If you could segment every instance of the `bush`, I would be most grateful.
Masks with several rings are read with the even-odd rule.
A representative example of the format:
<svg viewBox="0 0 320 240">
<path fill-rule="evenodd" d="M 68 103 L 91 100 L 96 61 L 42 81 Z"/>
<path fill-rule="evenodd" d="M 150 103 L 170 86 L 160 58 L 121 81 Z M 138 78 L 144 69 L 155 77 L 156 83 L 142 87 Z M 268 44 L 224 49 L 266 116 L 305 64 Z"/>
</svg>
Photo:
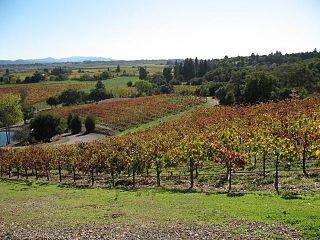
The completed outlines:
<svg viewBox="0 0 320 240">
<path fill-rule="evenodd" d="M 147 81 L 143 80 L 139 80 L 135 82 L 135 86 L 137 89 L 138 94 L 142 96 L 145 95 L 152 95 L 153 89 L 153 87 L 151 83 Z"/>
<path fill-rule="evenodd" d="M 60 103 L 58 97 L 54 96 L 53 97 L 49 97 L 46 102 L 47 104 L 51 106 L 51 108 L 56 106 Z"/>
<path fill-rule="evenodd" d="M 97 102 L 102 100 L 107 99 L 113 98 L 113 94 L 109 92 L 105 91 L 107 90 L 100 88 L 102 89 L 95 89 L 91 90 L 91 91 L 88 98 L 89 98 L 89 100 Z"/>
<path fill-rule="evenodd" d="M 95 130 L 95 119 L 92 115 L 88 115 L 85 120 L 85 124 L 86 132 L 89 133 L 94 132 Z"/>
<path fill-rule="evenodd" d="M 51 138 L 56 135 L 59 134 L 63 133 L 66 128 L 66 125 L 63 119 L 57 116 L 47 113 L 43 114 L 41 114 L 31 121 L 31 123 L 30 127 L 34 138 L 38 141 L 43 141 L 50 142 Z"/>
<path fill-rule="evenodd" d="M 162 85 L 158 87 L 158 89 L 159 93 L 164 94 L 168 94 L 173 92 L 174 90 L 174 89 L 173 85 L 169 84 L 164 84 L 166 85 Z"/>
<path fill-rule="evenodd" d="M 94 77 L 88 74 L 84 74 L 80 76 L 79 80 L 82 81 L 95 81 Z"/>
<path fill-rule="evenodd" d="M 193 85 L 201 85 L 203 83 L 204 79 L 202 78 L 193 78 L 190 80 L 190 84 Z"/>
<path fill-rule="evenodd" d="M 27 106 L 22 108 L 24 122 L 26 123 L 28 119 L 29 120 L 32 119 L 34 117 L 36 110 L 37 109 L 33 106 Z"/>
<path fill-rule="evenodd" d="M 72 133 L 72 134 L 76 134 L 81 132 L 82 128 L 82 123 L 81 119 L 78 115 L 74 114 L 70 122 L 70 127 L 69 127 Z"/>
<path fill-rule="evenodd" d="M 224 83 L 220 82 L 211 82 L 207 84 L 209 89 L 209 95 L 214 97 L 215 96 L 215 92 L 221 87 L 225 85 Z"/>
<path fill-rule="evenodd" d="M 112 77 L 111 73 L 107 71 L 105 71 L 100 74 L 100 79 L 111 79 Z"/>
<path fill-rule="evenodd" d="M 222 86 L 215 92 L 215 96 L 219 99 L 220 104 L 225 105 L 230 105 L 234 103 L 235 102 L 235 98 L 234 93 L 230 90 L 226 89 L 228 88 L 224 86 Z"/>
<path fill-rule="evenodd" d="M 228 91 L 225 97 L 223 105 L 224 104 L 226 105 L 230 105 L 234 104 L 235 100 L 235 97 L 233 92 L 229 91 L 229 93 Z"/>
<path fill-rule="evenodd" d="M 179 85 L 181 82 L 177 79 L 172 79 L 170 82 L 171 85 Z"/>
<path fill-rule="evenodd" d="M 198 96 L 209 96 L 210 94 L 209 88 L 208 85 L 203 85 L 199 86 L 195 91 L 195 94 Z"/>
<path fill-rule="evenodd" d="M 68 128 L 70 131 L 71 127 L 71 122 L 75 115 L 75 114 L 71 112 L 71 113 L 68 114 L 67 123 Z"/>
<path fill-rule="evenodd" d="M 92 89 L 88 97 L 89 99 L 89 100 L 97 102 L 102 100 L 112 98 L 113 96 L 113 94 L 109 92 L 106 91 L 105 86 L 101 80 L 98 80 L 95 86 L 95 89 Z"/>
<path fill-rule="evenodd" d="M 62 104 L 67 106 L 70 105 L 78 104 L 85 101 L 87 97 L 87 94 L 84 92 L 71 89 L 66 89 L 68 90 L 63 91 L 59 97 L 59 100 Z"/>
<path fill-rule="evenodd" d="M 132 81 L 128 81 L 127 84 L 128 87 L 132 87 L 133 86 L 133 82 Z"/>
<path fill-rule="evenodd" d="M 275 87 L 276 79 L 273 75 L 267 72 L 261 71 L 257 72 L 253 72 L 249 74 L 246 75 L 246 83 L 244 87 L 243 94 L 244 99 L 246 103 L 266 102 L 267 101 L 271 98 L 272 91 L 273 91 Z"/>
</svg>

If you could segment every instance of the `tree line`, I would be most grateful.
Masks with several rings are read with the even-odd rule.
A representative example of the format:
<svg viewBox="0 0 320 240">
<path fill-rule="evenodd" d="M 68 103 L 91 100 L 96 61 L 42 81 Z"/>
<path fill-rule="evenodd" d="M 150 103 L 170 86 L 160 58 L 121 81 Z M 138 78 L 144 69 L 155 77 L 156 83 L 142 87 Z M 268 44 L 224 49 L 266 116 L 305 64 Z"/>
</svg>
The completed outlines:
<svg viewBox="0 0 320 240">
<path fill-rule="evenodd" d="M 212 96 L 218 98 L 222 104 L 249 103 L 263 102 L 271 100 L 277 101 L 296 96 L 304 97 L 307 95 L 320 92 L 320 55 L 316 50 L 312 52 L 282 55 L 280 52 L 263 56 L 253 54 L 249 57 L 244 58 L 244 64 L 238 64 L 237 58 L 226 58 L 218 60 L 205 60 L 196 58 L 194 59 L 188 58 L 180 62 L 176 61 L 173 66 L 166 68 L 166 71 L 172 71 L 172 78 L 168 84 L 186 84 L 199 86 L 194 94 L 205 96 Z"/>
</svg>

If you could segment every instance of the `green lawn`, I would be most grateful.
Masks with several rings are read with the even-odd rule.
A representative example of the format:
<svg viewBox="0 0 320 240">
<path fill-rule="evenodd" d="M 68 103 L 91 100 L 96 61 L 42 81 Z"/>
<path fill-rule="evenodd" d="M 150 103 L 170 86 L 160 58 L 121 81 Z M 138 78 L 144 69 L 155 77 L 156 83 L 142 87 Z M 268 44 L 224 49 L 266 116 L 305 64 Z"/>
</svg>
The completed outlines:
<svg viewBox="0 0 320 240">
<path fill-rule="evenodd" d="M 137 223 L 141 221 L 153 221 L 161 223 L 168 222 L 191 223 L 210 223 L 222 225 L 233 220 L 251 221 L 269 223 L 286 223 L 299 230 L 305 239 L 316 239 L 320 234 L 320 194 L 308 195 L 302 195 L 295 199 L 286 200 L 272 193 L 254 193 L 233 197 L 222 194 L 189 193 L 177 192 L 160 189 L 148 189 L 132 191 L 133 190 L 117 189 L 113 190 L 96 188 L 92 189 L 88 188 L 81 189 L 38 182 L 8 181 L 0 180 L 0 215 L 3 224 L 8 226 L 13 224 L 21 226 L 28 225 L 42 227 L 49 227 L 56 224 L 60 224 L 69 226 L 77 224 L 123 222 Z M 120 214 L 120 218 L 111 218 L 112 214 Z"/>
<path fill-rule="evenodd" d="M 118 78 L 114 78 L 101 81 L 104 83 L 104 84 L 107 90 L 109 90 L 121 88 L 127 88 L 127 83 L 128 81 L 132 81 L 133 83 L 138 80 L 138 77 L 116 77 Z M 86 87 L 82 89 L 81 90 L 89 92 L 92 88 L 93 89 L 96 83 L 96 81 L 92 81 L 94 82 L 85 82 L 88 83 Z"/>
</svg>

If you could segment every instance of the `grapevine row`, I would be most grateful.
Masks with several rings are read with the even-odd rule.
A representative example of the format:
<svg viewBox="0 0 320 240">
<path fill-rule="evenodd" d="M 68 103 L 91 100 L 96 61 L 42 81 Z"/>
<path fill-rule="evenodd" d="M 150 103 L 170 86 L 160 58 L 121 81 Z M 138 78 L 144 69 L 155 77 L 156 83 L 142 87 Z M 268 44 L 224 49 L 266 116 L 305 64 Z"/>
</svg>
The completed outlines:
<svg viewBox="0 0 320 240">
<path fill-rule="evenodd" d="M 132 178 L 133 187 L 135 187 L 137 175 L 146 174 L 152 169 L 156 172 L 157 186 L 161 185 L 161 173 L 166 169 L 172 169 L 183 166 L 188 167 L 190 175 L 190 190 L 194 187 L 196 170 L 204 165 L 209 165 L 215 162 L 223 164 L 227 170 L 228 184 L 228 191 L 231 191 L 232 181 L 232 173 L 248 166 L 255 166 L 257 159 L 261 159 L 263 163 L 263 176 L 265 176 L 267 162 L 273 162 L 275 168 L 274 183 L 275 190 L 279 192 L 279 178 L 278 173 L 279 165 L 283 163 L 290 164 L 301 162 L 303 175 L 308 176 L 306 162 L 312 159 L 320 159 L 320 97 L 315 97 L 302 100 L 289 100 L 276 103 L 272 102 L 249 106 L 225 107 L 202 107 L 184 115 L 181 119 L 173 120 L 161 124 L 149 130 L 87 143 L 81 143 L 73 145 L 47 146 L 48 147 L 34 146 L 19 149 L 5 148 L 0 149 L 0 158 L 1 176 L 5 173 L 11 175 L 14 168 L 18 176 L 23 173 L 28 178 L 28 171 L 32 170 L 36 176 L 42 171 L 50 181 L 50 171 L 57 171 L 62 182 L 62 171 L 68 171 L 72 173 L 76 182 L 76 173 L 83 173 L 90 174 L 93 186 L 97 172 L 109 174 L 114 186 L 117 176 L 129 173 Z"/>
</svg>

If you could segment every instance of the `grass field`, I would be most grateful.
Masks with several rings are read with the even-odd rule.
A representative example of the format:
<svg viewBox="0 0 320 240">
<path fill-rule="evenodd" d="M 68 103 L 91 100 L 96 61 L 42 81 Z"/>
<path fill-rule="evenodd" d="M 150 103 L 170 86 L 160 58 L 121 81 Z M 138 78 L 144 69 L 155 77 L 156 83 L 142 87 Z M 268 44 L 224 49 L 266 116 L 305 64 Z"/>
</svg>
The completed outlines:
<svg viewBox="0 0 320 240">
<path fill-rule="evenodd" d="M 137 76 L 139 75 L 139 71 L 138 66 L 126 65 L 120 65 L 120 73 L 118 73 L 114 72 L 116 71 L 117 65 L 111 65 L 105 64 L 107 65 L 103 65 L 95 67 L 87 67 L 72 70 L 70 77 L 71 78 L 75 77 L 79 78 L 81 76 L 85 74 L 93 75 L 97 75 L 105 71 L 109 68 L 110 72 L 114 75 L 116 76 L 118 75 L 119 76 L 124 73 L 131 75 Z M 149 73 L 149 74 L 162 73 L 163 69 L 163 68 L 167 66 L 165 65 L 147 64 L 146 66 Z M 80 74 L 78 71 L 80 69 L 83 71 Z"/>
<path fill-rule="evenodd" d="M 138 80 L 138 77 L 116 77 L 118 78 L 114 78 L 105 80 L 102 81 L 106 88 L 106 90 L 112 92 L 115 97 L 129 97 L 134 91 L 135 93 L 135 88 L 131 88 L 127 87 L 127 83 L 128 81 L 132 81 L 133 83 Z M 96 83 L 95 81 L 93 82 L 89 82 L 84 89 L 80 89 L 86 92 L 90 92 L 91 89 L 93 89 Z"/>
<path fill-rule="evenodd" d="M 197 86 L 191 85 L 178 85 L 174 86 L 174 88 L 175 92 L 179 92 L 178 93 L 186 91 L 190 92 L 194 92 L 197 88 Z"/>
<path fill-rule="evenodd" d="M 0 185 L 0 235 L 2 227 L 5 231 L 22 228 L 33 229 L 49 229 L 53 227 L 58 231 L 59 227 L 66 226 L 72 227 L 87 224 L 102 224 L 123 223 L 138 224 L 152 222 L 156 224 L 170 223 L 189 224 L 212 224 L 212 228 L 226 228 L 232 234 L 238 235 L 247 231 L 251 223 L 260 226 L 265 226 L 250 232 L 251 236 L 278 239 L 284 239 L 286 235 L 281 235 L 268 230 L 269 224 L 287 224 L 283 226 L 288 232 L 291 228 L 298 230 L 304 239 L 317 239 L 320 233 L 320 194 L 301 195 L 296 199 L 287 200 L 268 192 L 247 194 L 242 196 L 232 197 L 222 194 L 188 193 L 167 191 L 162 189 L 149 189 L 132 191 L 123 189 L 110 190 L 97 188 L 93 189 L 87 188 L 81 189 L 50 184 L 43 182 L 11 181 L 1 180 Z M 229 223 L 233 224 L 231 228 Z"/>
<path fill-rule="evenodd" d="M 120 73 L 116 73 L 117 64 L 104 63 L 82 64 L 81 63 L 75 64 L 71 64 L 65 63 L 63 64 L 52 64 L 44 65 L 42 69 L 39 69 L 39 66 L 27 65 L 22 65 L 18 67 L 14 66 L 0 66 L 0 74 L 4 74 L 7 67 L 9 69 L 10 73 L 14 78 L 19 79 L 23 81 L 27 76 L 32 76 L 35 71 L 43 70 L 43 68 L 47 68 L 51 71 L 56 66 L 66 67 L 72 70 L 71 74 L 69 77 L 70 79 L 74 78 L 78 78 L 85 74 L 93 75 L 97 75 L 109 69 L 110 71 L 115 77 L 120 76 L 124 73 L 131 75 L 138 76 L 139 72 L 138 67 L 141 66 L 146 66 L 149 74 L 151 75 L 157 73 L 162 73 L 164 67 L 168 65 L 152 64 L 128 65 L 120 65 Z M 79 69 L 81 69 L 81 73 L 79 73 Z"/>
</svg>

